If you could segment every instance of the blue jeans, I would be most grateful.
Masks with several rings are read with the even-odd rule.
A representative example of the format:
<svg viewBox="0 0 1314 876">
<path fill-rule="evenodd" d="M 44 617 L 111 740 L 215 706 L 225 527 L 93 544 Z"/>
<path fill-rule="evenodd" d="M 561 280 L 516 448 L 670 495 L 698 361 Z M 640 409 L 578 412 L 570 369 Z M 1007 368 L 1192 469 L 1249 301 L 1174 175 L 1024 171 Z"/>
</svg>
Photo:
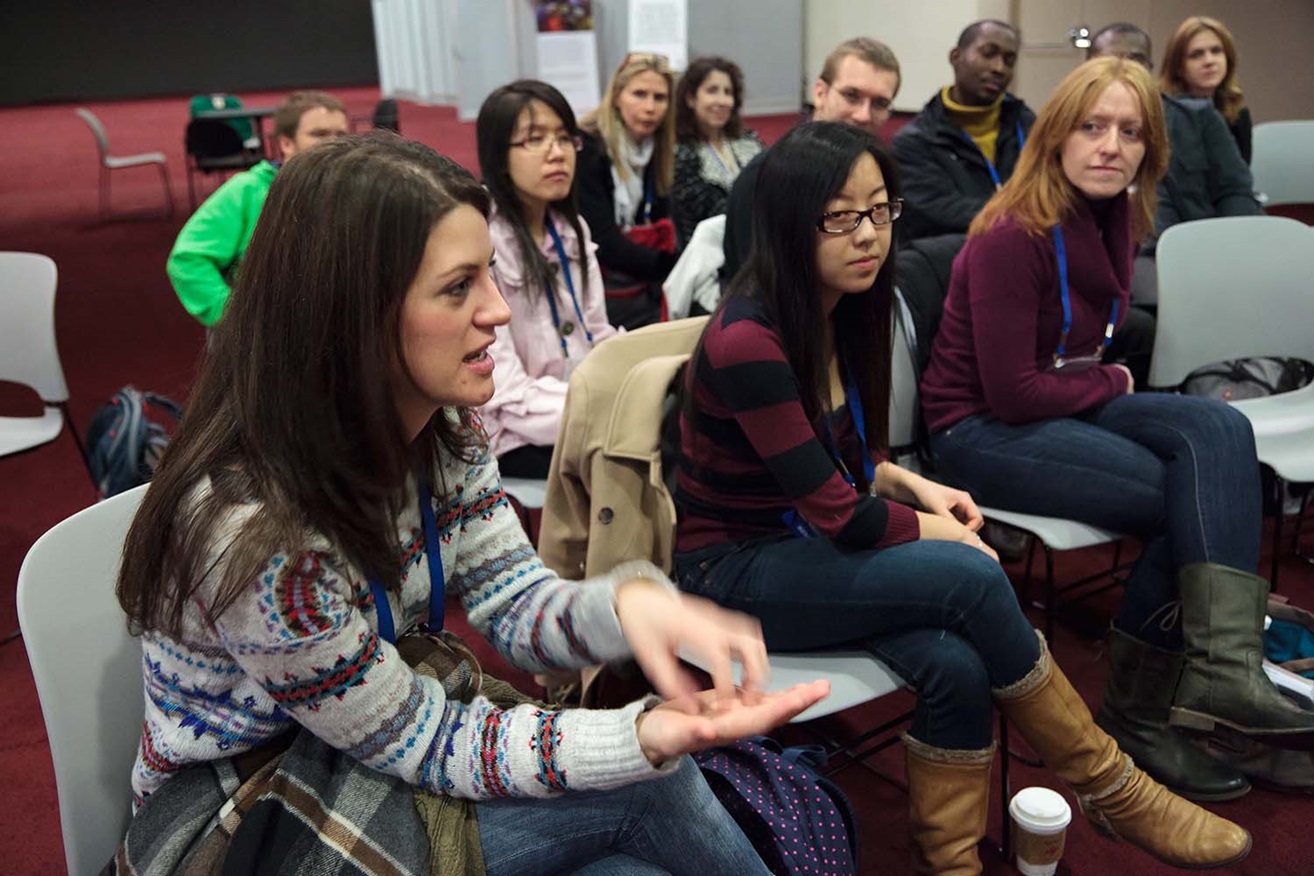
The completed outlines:
<svg viewBox="0 0 1314 876">
<path fill-rule="evenodd" d="M 603 874 L 686 874 L 696 876 L 724 873 L 769 874 L 752 845 L 714 795 L 691 758 L 685 757 L 673 774 L 608 791 L 568 793 L 554 799 L 500 798 L 477 803 L 478 827 L 487 876 L 536 876 L 582 872 L 595 876 Z"/>
<path fill-rule="evenodd" d="M 1189 563 L 1212 562 L 1251 572 L 1257 567 L 1261 534 L 1261 483 L 1252 430 L 1245 416 L 1223 402 L 1197 397 L 1157 393 L 1138 393 L 1121 397 L 1080 416 L 1010 426 L 987 414 L 971 416 L 929 438 L 937 466 L 946 480 L 968 489 L 979 503 L 1003 509 L 1073 519 L 1142 538 L 1145 548 L 1128 578 L 1123 605 L 1115 623 L 1122 631 L 1170 650 L 1181 648 L 1180 625 L 1162 622 L 1176 615 L 1164 608 L 1177 601 L 1176 570 Z"/>
<path fill-rule="evenodd" d="M 1034 630 L 1020 610 L 1010 583 L 998 563 L 973 546 L 940 541 L 919 541 L 879 550 L 846 549 L 826 539 L 784 536 L 723 545 L 675 556 L 679 587 L 759 618 L 770 651 L 804 651 L 855 643 L 866 647 L 906 681 L 919 695 L 910 733 L 920 741 L 942 748 L 980 750 L 993 741 L 991 690 L 1019 681 L 1037 662 L 1040 650 Z"/>
</svg>

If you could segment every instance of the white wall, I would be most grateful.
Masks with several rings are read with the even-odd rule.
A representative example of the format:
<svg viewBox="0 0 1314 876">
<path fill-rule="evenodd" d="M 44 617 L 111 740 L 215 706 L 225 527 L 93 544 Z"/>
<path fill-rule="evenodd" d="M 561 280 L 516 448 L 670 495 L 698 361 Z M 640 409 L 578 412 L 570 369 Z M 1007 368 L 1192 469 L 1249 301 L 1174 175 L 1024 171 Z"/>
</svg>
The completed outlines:
<svg viewBox="0 0 1314 876">
<path fill-rule="evenodd" d="M 1010 0 L 933 0 L 911 4 L 905 0 L 805 0 L 804 76 L 809 90 L 826 57 L 836 44 L 855 36 L 870 36 L 889 44 L 900 61 L 902 84 L 894 106 L 898 110 L 918 111 L 937 90 L 951 81 L 952 75 L 947 56 L 961 30 L 973 21 L 989 18 L 1010 21 Z"/>
</svg>

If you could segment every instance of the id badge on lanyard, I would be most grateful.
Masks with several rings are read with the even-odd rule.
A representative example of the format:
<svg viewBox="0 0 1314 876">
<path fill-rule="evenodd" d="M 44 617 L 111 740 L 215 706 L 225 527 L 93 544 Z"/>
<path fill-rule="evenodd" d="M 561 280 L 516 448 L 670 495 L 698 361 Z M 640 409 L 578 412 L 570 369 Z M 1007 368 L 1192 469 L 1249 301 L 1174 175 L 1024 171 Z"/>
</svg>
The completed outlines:
<svg viewBox="0 0 1314 876">
<path fill-rule="evenodd" d="M 1061 227 L 1056 225 L 1050 230 L 1054 243 L 1059 277 L 1061 304 L 1063 312 L 1063 322 L 1058 346 L 1052 360 L 1051 371 L 1077 372 L 1102 363 L 1103 357 L 1111 342 L 1119 308 L 1119 300 L 1114 297 L 1101 343 L 1091 355 L 1068 356 L 1066 347 L 1072 321 L 1068 266 L 1064 236 Z"/>
<path fill-rule="evenodd" d="M 861 447 L 864 475 L 869 488 L 875 484 L 875 465 L 872 461 L 867 439 L 863 405 L 855 384 L 850 375 L 845 384 L 846 401 L 858 435 Z M 797 509 L 791 508 L 782 515 L 782 520 L 794 535 L 801 538 L 816 538 L 818 534 Z M 830 449 L 838 469 L 848 484 L 857 492 L 858 486 L 842 460 L 837 442 L 832 432 L 830 438 Z M 828 433 L 831 428 L 827 422 Z"/>
</svg>

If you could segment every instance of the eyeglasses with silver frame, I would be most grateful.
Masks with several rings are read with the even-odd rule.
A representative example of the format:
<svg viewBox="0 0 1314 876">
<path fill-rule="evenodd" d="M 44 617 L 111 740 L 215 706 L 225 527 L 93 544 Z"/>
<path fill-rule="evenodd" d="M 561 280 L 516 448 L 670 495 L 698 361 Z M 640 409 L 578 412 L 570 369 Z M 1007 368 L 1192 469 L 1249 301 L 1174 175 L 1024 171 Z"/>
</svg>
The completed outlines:
<svg viewBox="0 0 1314 876">
<path fill-rule="evenodd" d="M 557 145 L 563 152 L 579 152 L 583 146 L 583 137 L 577 134 L 573 135 L 562 133 L 554 137 L 541 134 L 535 134 L 518 141 L 509 142 L 508 146 L 522 148 L 527 152 L 533 154 L 544 154 L 550 151 L 553 144 Z"/>
<path fill-rule="evenodd" d="M 816 225 L 818 230 L 826 234 L 846 234 L 854 232 L 865 218 L 877 227 L 889 224 L 898 219 L 902 213 L 903 199 L 897 198 L 871 206 L 864 211 L 850 210 L 823 213 Z"/>
</svg>

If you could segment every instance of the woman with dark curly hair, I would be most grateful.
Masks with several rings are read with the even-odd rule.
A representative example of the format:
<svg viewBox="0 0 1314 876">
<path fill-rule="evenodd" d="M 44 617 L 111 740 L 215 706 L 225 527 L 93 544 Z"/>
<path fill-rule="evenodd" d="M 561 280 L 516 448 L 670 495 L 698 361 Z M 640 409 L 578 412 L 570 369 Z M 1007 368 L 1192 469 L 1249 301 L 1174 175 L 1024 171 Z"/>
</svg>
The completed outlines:
<svg viewBox="0 0 1314 876">
<path fill-rule="evenodd" d="M 677 87 L 675 101 L 677 143 L 672 194 L 672 212 L 681 248 L 687 243 L 698 223 L 710 217 L 724 213 L 730 189 L 741 170 L 764 147 L 755 132 L 743 128 L 740 113 L 743 103 L 744 87 L 742 71 L 734 62 L 719 56 L 695 58 L 689 65 Z"/>
</svg>

